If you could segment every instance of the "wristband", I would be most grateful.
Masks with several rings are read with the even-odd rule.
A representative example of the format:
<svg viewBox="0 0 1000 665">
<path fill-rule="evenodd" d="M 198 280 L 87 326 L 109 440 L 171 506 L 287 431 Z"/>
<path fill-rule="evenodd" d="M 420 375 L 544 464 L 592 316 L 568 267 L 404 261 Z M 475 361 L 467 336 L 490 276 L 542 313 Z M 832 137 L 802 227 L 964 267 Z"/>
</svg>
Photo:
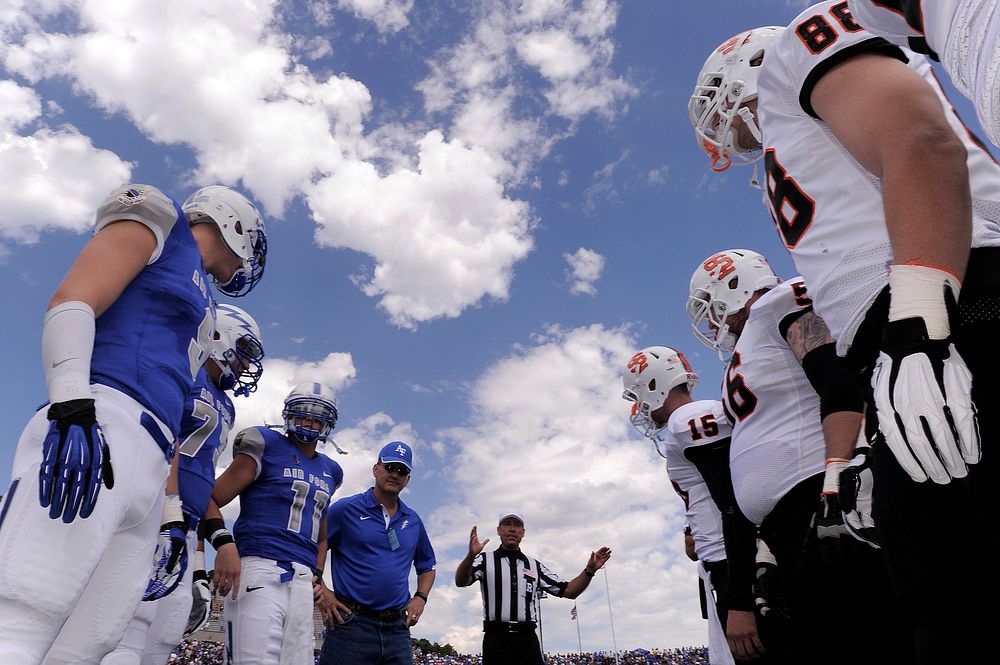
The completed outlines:
<svg viewBox="0 0 1000 665">
<path fill-rule="evenodd" d="M 227 544 L 234 543 L 235 541 L 232 535 L 225 527 L 224 519 L 218 518 L 211 518 L 203 521 L 205 538 L 211 543 L 213 548 L 217 551 L 223 546 Z"/>
<path fill-rule="evenodd" d="M 421 598 L 425 603 L 428 601 L 428 597 L 424 592 L 417 590 L 419 591 L 414 592 L 413 596 L 416 598 Z"/>
<path fill-rule="evenodd" d="M 592 578 L 596 575 L 596 571 L 592 572 L 588 569 L 586 567 L 583 572 L 587 576 Z"/>
</svg>

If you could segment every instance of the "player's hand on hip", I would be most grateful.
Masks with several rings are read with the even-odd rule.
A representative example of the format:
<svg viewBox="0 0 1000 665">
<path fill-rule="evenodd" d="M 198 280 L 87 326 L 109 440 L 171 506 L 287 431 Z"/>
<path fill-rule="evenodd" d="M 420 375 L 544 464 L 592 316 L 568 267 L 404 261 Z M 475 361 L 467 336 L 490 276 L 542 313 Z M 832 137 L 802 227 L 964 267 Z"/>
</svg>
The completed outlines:
<svg viewBox="0 0 1000 665">
<path fill-rule="evenodd" d="M 188 564 L 187 539 L 187 523 L 184 517 L 180 498 L 176 494 L 165 498 L 162 523 L 153 560 L 153 571 L 142 600 L 149 601 L 157 600 L 170 594 L 177 586 L 181 580 Z"/>
<path fill-rule="evenodd" d="M 976 464 L 980 458 L 980 440 L 975 407 L 971 400 L 972 375 L 951 341 L 929 339 L 923 319 L 911 318 L 885 324 L 883 344 L 872 378 L 872 382 L 880 429 L 889 448 L 902 468 L 914 481 L 922 482 L 929 479 L 943 485 L 968 474 L 967 464 Z"/>
<path fill-rule="evenodd" d="M 114 484 L 110 453 L 103 431 L 96 418 L 94 399 L 75 399 L 53 404 L 48 408 L 49 429 L 43 443 L 43 457 L 39 472 L 39 499 L 41 507 L 49 509 L 49 518 L 54 519 L 61 518 L 64 523 L 71 523 L 76 517 L 87 518 L 92 514 L 102 485 L 110 490 Z"/>
</svg>

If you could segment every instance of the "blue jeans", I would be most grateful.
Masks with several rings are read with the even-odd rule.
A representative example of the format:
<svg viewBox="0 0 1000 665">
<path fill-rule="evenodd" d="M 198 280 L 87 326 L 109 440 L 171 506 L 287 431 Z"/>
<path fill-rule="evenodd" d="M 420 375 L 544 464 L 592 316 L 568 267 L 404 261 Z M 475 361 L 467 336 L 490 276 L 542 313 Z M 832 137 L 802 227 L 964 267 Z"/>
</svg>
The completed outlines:
<svg viewBox="0 0 1000 665">
<path fill-rule="evenodd" d="M 381 620 L 355 612 L 345 616 L 345 623 L 336 625 L 334 630 L 327 629 L 324 634 L 324 640 L 320 654 L 319 665 L 412 665 L 412 656 L 410 634 L 403 618 L 392 620 Z"/>
</svg>

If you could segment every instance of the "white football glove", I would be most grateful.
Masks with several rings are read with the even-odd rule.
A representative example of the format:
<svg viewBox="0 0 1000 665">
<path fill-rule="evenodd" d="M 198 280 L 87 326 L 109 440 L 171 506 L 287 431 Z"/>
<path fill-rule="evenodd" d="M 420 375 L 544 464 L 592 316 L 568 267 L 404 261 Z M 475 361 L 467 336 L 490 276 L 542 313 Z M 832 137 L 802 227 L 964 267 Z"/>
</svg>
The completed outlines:
<svg viewBox="0 0 1000 665">
<path fill-rule="evenodd" d="M 872 376 L 872 381 L 880 428 L 890 449 L 900 465 L 914 481 L 922 482 L 929 478 L 937 484 L 947 484 L 954 478 L 964 478 L 968 472 L 967 465 L 977 463 L 981 455 L 976 409 L 971 400 L 972 375 L 950 340 L 945 298 L 957 293 L 957 281 L 943 271 L 923 266 L 893 266 L 890 275 L 892 298 L 889 319 L 883 330 L 882 348 Z"/>
<path fill-rule="evenodd" d="M 184 633 L 184 638 L 188 637 L 202 628 L 207 624 L 210 612 L 211 596 L 210 582 L 204 567 L 204 551 L 195 551 L 195 569 L 193 573 L 192 596 L 192 606 Z"/>
<path fill-rule="evenodd" d="M 854 458 L 840 473 L 838 491 L 844 524 L 848 532 L 856 539 L 867 544 L 876 549 L 880 549 L 875 532 L 875 522 L 872 516 L 874 478 L 869 459 L 870 447 L 866 445 L 857 447 Z"/>
</svg>

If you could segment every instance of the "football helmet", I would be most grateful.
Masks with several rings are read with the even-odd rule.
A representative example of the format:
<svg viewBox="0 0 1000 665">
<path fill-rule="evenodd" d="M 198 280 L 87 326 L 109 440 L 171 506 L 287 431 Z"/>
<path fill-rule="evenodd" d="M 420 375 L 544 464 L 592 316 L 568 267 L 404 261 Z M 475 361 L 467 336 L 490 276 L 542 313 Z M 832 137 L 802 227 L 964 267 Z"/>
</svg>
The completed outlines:
<svg viewBox="0 0 1000 665">
<path fill-rule="evenodd" d="M 253 318 L 245 311 L 235 306 L 227 304 L 217 304 L 215 337 L 210 356 L 221 372 L 218 387 L 223 390 L 233 389 L 233 394 L 246 396 L 255 391 L 263 370 L 262 361 L 264 354 L 259 327 Z"/>
<path fill-rule="evenodd" d="M 622 376 L 624 390 L 623 398 L 633 403 L 630 421 L 640 434 L 649 438 L 655 438 L 656 433 L 662 426 L 655 423 L 650 414 L 663 405 L 671 389 L 685 383 L 689 392 L 696 386 L 698 378 L 681 352 L 667 346 L 651 346 L 638 351 L 628 362 Z"/>
<path fill-rule="evenodd" d="M 324 441 L 336 425 L 339 415 L 333 390 L 324 384 L 313 382 L 306 382 L 295 386 L 285 399 L 282 415 L 286 433 L 294 436 L 301 441 L 307 443 Z M 300 421 L 307 420 L 312 422 L 315 427 L 307 427 Z"/>
<path fill-rule="evenodd" d="M 701 69 L 688 105 L 689 119 L 695 131 L 697 143 L 712 159 L 712 170 L 723 171 L 735 162 L 749 164 L 760 158 L 761 133 L 753 112 L 744 104 L 757 98 L 758 91 L 757 82 L 765 51 L 777 41 L 784 28 L 769 25 L 744 32 L 729 39 L 712 52 Z M 756 140 L 757 145 L 746 146 L 739 144 L 737 131 L 731 126 L 738 115 Z"/>
<path fill-rule="evenodd" d="M 756 291 L 775 287 L 780 281 L 764 257 L 753 251 L 742 249 L 732 249 L 714 254 L 700 263 L 691 277 L 686 311 L 691 320 L 695 336 L 707 346 L 717 350 L 722 360 L 727 362 L 739 336 L 730 331 L 727 317 L 740 311 Z"/>
<path fill-rule="evenodd" d="M 212 185 L 197 190 L 184 202 L 182 209 L 190 225 L 210 222 L 217 225 L 227 248 L 242 260 L 242 264 L 226 283 L 216 281 L 216 286 L 220 292 L 232 297 L 240 297 L 250 292 L 262 277 L 266 261 L 267 243 L 263 220 L 257 208 L 242 194 L 226 186 Z"/>
</svg>

